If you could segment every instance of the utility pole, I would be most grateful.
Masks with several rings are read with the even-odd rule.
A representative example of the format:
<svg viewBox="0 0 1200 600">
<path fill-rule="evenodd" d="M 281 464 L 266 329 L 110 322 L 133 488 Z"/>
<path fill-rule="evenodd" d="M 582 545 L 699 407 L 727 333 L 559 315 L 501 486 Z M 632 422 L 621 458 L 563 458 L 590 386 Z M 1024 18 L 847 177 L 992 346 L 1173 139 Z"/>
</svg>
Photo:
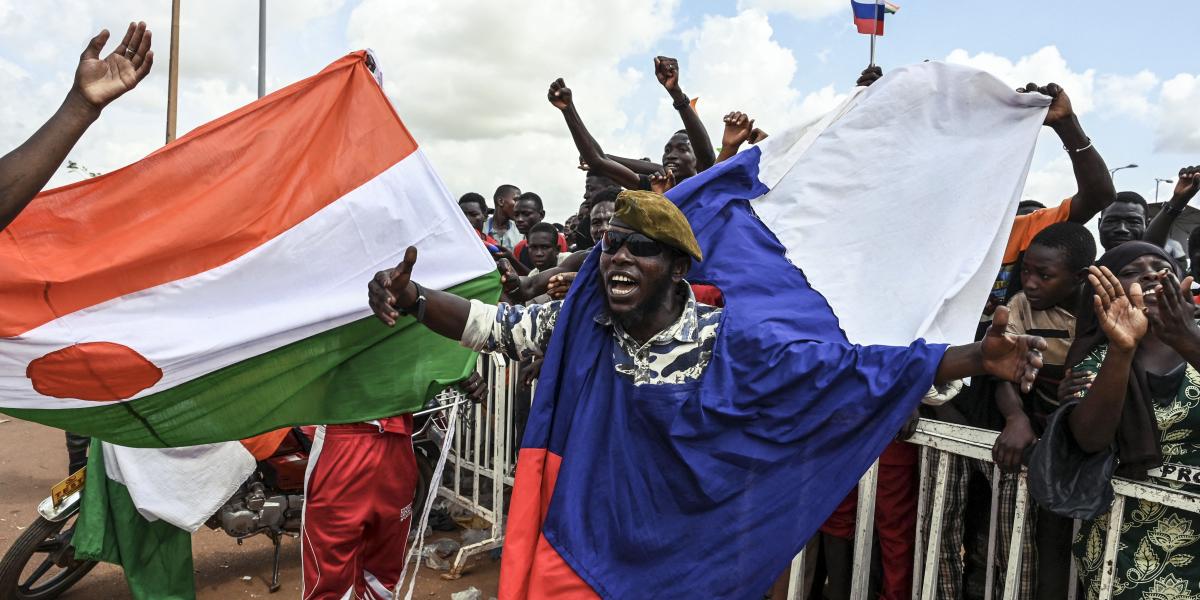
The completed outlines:
<svg viewBox="0 0 1200 600">
<path fill-rule="evenodd" d="M 177 112 L 178 108 L 178 82 L 179 60 L 179 28 L 180 0 L 172 0 L 172 15 L 170 48 L 168 94 L 166 135 L 166 143 L 172 142 L 176 137 Z"/>
<path fill-rule="evenodd" d="M 266 0 L 259 0 L 259 34 L 258 57 L 258 97 L 261 98 L 266 94 L 266 74 L 265 76 L 266 63 Z"/>
</svg>

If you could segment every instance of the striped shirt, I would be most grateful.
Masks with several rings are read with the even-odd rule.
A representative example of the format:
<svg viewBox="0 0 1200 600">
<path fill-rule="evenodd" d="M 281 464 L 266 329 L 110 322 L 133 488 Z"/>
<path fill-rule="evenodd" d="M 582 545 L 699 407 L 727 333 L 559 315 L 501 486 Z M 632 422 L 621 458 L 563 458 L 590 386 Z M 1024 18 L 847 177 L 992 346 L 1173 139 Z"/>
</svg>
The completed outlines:
<svg viewBox="0 0 1200 600">
<path fill-rule="evenodd" d="M 1067 353 L 1076 335 L 1076 317 L 1058 305 L 1046 310 L 1033 310 L 1023 292 L 1019 292 L 1012 297 L 1008 304 L 1010 315 L 1007 333 L 1017 335 L 1035 335 L 1046 339 L 1047 348 L 1042 352 L 1043 366 L 1039 371 L 1034 387 L 1036 396 L 1053 407 L 1058 407 L 1057 389 L 1066 371 L 1065 365 Z"/>
</svg>

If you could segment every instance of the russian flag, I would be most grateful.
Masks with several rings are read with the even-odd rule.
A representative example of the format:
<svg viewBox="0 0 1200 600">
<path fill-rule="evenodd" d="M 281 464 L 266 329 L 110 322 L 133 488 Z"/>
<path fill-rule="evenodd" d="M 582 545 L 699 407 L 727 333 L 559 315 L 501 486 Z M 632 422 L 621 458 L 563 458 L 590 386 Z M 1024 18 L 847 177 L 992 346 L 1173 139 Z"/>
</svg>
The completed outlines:
<svg viewBox="0 0 1200 600">
<path fill-rule="evenodd" d="M 607 307 L 597 277 L 598 255 L 594 250 L 575 279 L 549 344 L 519 457 L 504 550 L 500 599 L 689 597 L 760 598 L 897 432 L 931 384 L 946 344 L 972 342 L 979 313 L 998 269 L 1048 101 L 1041 95 L 1017 94 L 996 78 L 968 67 L 925 63 L 895 70 L 821 119 L 784 132 L 680 184 L 668 194 L 690 220 L 705 256 L 687 279 L 720 287 L 726 302 L 711 361 L 698 383 L 637 386 L 614 371 L 612 334 L 593 318 Z"/>
<path fill-rule="evenodd" d="M 860 34 L 872 34 L 882 36 L 884 32 L 884 18 L 885 12 L 895 12 L 895 10 L 888 10 L 888 6 L 881 2 L 862 2 L 851 0 L 852 9 L 854 16 L 854 21 Z"/>
</svg>

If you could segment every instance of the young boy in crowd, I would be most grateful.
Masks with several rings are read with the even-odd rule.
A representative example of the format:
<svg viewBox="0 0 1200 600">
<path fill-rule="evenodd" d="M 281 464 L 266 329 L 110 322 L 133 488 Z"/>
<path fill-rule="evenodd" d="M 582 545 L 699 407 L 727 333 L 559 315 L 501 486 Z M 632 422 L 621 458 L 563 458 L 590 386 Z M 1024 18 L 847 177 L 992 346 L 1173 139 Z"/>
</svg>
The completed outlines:
<svg viewBox="0 0 1200 600">
<path fill-rule="evenodd" d="M 485 223 L 487 219 L 487 208 L 486 203 L 482 195 L 474 192 L 468 192 L 461 197 L 458 202 L 460 208 L 484 243 L 491 246 L 497 247 L 501 244 L 492 236 L 483 231 Z"/>
<path fill-rule="evenodd" d="M 560 235 L 554 225 L 541 221 L 532 227 L 527 237 L 527 252 L 533 268 L 530 275 L 556 267 L 559 261 L 560 249 L 557 242 Z"/>
<path fill-rule="evenodd" d="M 1050 225 L 1034 236 L 1023 258 L 1020 275 L 1022 290 L 1009 300 L 1010 317 L 1008 333 L 1035 334 L 1046 338 L 1047 346 L 1043 353 L 1043 364 L 1033 389 L 1023 396 L 1008 382 L 997 382 L 994 402 L 1006 421 L 993 449 L 993 459 L 1002 472 L 999 496 L 998 557 L 1000 573 L 1005 572 L 1017 494 L 1017 481 L 1026 451 L 1036 441 L 1048 417 L 1058 408 L 1058 387 L 1066 373 L 1066 354 L 1076 334 L 1076 310 L 1085 296 L 1088 268 L 1096 259 L 1096 244 L 1090 232 L 1082 225 L 1070 221 Z M 1018 598 L 1065 598 L 1067 593 L 1072 522 L 1039 509 L 1028 513 L 1022 540 L 1021 588 Z"/>
<path fill-rule="evenodd" d="M 510 184 L 503 184 L 496 189 L 493 196 L 495 214 L 487 218 L 483 230 L 497 240 L 502 247 L 512 251 L 523 240 L 523 236 L 516 226 L 515 217 L 515 207 L 517 199 L 521 194 L 521 190 L 517 186 Z"/>
<path fill-rule="evenodd" d="M 528 250 L 528 237 L 533 227 L 542 222 L 545 217 L 545 212 L 542 200 L 538 195 L 532 192 L 526 192 L 519 196 L 516 203 L 514 220 L 518 230 L 526 237 L 513 249 L 513 253 L 521 265 L 527 268 L 533 268 L 533 263 Z M 560 252 L 569 252 L 565 237 L 555 229 L 555 233 L 557 237 L 557 244 Z"/>
</svg>

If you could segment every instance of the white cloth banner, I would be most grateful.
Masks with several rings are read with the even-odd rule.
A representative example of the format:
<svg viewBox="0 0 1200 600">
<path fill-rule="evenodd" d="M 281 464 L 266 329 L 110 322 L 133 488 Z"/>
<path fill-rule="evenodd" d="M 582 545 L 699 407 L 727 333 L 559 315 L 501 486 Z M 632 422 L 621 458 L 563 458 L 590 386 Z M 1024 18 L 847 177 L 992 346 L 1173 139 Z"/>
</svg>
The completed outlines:
<svg viewBox="0 0 1200 600">
<path fill-rule="evenodd" d="M 759 176 L 772 190 L 752 203 L 756 212 L 787 248 L 789 259 L 804 271 L 812 286 L 829 301 L 851 343 L 903 345 L 922 337 L 932 342 L 965 343 L 973 340 L 976 324 L 997 274 L 1049 100 L 1044 94 L 1019 94 L 989 74 L 969 67 L 928 62 L 893 70 L 869 88 L 856 90 L 839 108 L 821 119 L 769 138 L 763 145 Z"/>
<path fill-rule="evenodd" d="M 105 468 L 109 479 L 124 485 L 139 513 L 149 521 L 161 520 L 193 533 L 229 499 L 256 468 L 256 460 L 239 441 L 177 448 L 133 448 L 113 445 L 105 442 L 102 447 Z"/>
</svg>

